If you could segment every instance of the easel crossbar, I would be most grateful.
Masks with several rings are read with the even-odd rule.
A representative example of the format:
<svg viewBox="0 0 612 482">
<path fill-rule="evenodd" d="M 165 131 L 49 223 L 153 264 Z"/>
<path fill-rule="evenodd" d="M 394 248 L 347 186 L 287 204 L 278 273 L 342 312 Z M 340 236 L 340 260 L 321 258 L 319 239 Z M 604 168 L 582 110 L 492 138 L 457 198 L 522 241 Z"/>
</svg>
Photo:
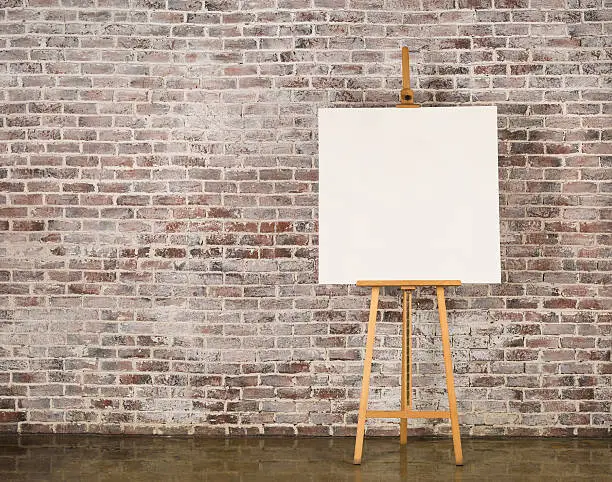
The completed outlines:
<svg viewBox="0 0 612 482">
<path fill-rule="evenodd" d="M 404 411 L 400 410 L 398 411 L 370 410 L 365 413 L 368 418 L 389 418 L 412 419 L 424 418 L 431 419 L 450 419 L 450 411 L 411 411 L 413 410 Z"/>
</svg>

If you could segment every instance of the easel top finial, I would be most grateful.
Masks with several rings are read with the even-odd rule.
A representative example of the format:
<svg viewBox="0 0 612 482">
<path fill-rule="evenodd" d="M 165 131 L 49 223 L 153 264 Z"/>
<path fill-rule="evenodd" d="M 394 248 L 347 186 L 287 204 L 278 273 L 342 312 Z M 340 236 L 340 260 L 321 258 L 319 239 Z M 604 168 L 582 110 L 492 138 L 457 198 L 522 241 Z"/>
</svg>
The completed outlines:
<svg viewBox="0 0 612 482">
<path fill-rule="evenodd" d="M 395 107 L 406 107 L 411 108 L 420 107 L 420 105 L 414 103 L 414 93 L 410 87 L 410 74 L 409 55 L 409 51 L 408 47 L 402 47 L 402 88 L 400 94 L 400 103 Z"/>
</svg>

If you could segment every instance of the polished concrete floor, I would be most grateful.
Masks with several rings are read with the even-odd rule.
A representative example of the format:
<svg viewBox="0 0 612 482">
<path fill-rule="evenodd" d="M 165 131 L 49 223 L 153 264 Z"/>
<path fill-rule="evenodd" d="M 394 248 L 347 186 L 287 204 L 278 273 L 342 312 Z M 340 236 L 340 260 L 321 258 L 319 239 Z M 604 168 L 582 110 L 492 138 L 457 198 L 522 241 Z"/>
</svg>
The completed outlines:
<svg viewBox="0 0 612 482">
<path fill-rule="evenodd" d="M 268 481 L 378 481 L 383 482 L 403 480 L 426 481 L 612 481 L 612 439 L 467 439 L 463 441 L 465 463 L 464 467 L 454 467 L 451 440 L 410 440 L 407 447 L 400 449 L 398 439 L 376 438 L 366 440 L 362 466 L 352 466 L 353 438 L 316 438 L 304 439 L 282 438 L 212 439 L 168 438 L 164 437 L 48 436 L 37 435 L 21 436 L 0 436 L 0 481 Z"/>
</svg>

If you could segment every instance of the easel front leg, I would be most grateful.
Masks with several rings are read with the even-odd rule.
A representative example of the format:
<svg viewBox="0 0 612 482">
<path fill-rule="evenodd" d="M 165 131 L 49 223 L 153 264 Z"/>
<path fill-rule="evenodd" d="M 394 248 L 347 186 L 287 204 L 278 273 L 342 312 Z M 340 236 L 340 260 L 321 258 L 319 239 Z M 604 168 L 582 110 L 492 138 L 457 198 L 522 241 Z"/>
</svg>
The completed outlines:
<svg viewBox="0 0 612 482">
<path fill-rule="evenodd" d="M 444 291 L 444 287 L 438 285 L 436 288 L 439 314 L 446 378 L 449 406 L 450 417 L 456 465 L 463 465 L 463 458 L 461 444 L 455 391 L 449 333 L 447 319 Z"/>
<path fill-rule="evenodd" d="M 376 322 L 378 306 L 378 302 L 380 287 L 372 287 L 371 303 L 370 308 L 367 337 L 366 350 L 364 364 L 359 413 L 354 455 L 354 464 L 360 464 L 361 462 L 365 429 L 366 415 L 368 402 L 371 368 L 375 338 Z"/>
</svg>

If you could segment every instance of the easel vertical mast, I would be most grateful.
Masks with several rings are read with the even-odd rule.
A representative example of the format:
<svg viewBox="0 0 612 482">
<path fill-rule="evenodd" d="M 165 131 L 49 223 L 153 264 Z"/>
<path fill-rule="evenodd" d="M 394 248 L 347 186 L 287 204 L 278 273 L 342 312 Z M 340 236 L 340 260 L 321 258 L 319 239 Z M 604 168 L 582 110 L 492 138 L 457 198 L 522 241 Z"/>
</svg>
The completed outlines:
<svg viewBox="0 0 612 482">
<path fill-rule="evenodd" d="M 417 287 L 411 286 L 401 286 L 402 296 L 402 353 L 401 376 L 401 382 L 400 386 L 401 392 L 401 399 L 400 401 L 401 411 L 406 412 L 412 409 L 412 347 L 411 343 L 412 337 L 412 292 Z M 400 419 L 400 444 L 405 445 L 407 442 L 407 419 Z"/>
</svg>

